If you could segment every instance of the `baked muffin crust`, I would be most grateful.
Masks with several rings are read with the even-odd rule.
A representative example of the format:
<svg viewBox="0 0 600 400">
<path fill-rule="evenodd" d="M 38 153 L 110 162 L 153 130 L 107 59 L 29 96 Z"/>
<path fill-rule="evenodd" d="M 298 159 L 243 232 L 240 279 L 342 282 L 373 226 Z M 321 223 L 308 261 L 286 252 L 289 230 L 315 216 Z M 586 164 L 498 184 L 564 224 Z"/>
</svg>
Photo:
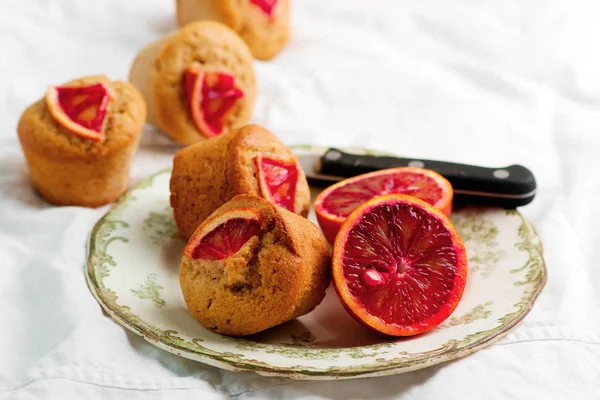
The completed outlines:
<svg viewBox="0 0 600 400">
<path fill-rule="evenodd" d="M 114 201 L 127 187 L 131 160 L 137 147 L 146 116 L 146 106 L 139 92 L 129 83 L 109 80 L 106 76 L 88 76 L 68 82 L 60 86 L 85 86 L 101 83 L 108 89 L 111 99 L 108 106 L 103 128 L 104 140 L 96 142 L 79 136 L 60 125 L 49 112 L 44 97 L 27 108 L 20 118 L 17 129 L 19 139 L 26 158 L 34 187 L 49 202 L 58 205 L 77 205 L 89 207 L 95 207 Z"/>
<path fill-rule="evenodd" d="M 171 196 L 170 200 L 180 236 L 187 240 L 201 223 L 216 209 L 237 195 L 244 194 L 261 195 L 257 177 L 256 156 L 260 154 L 267 157 L 297 163 L 297 157 L 269 131 L 257 125 L 247 125 L 232 132 L 180 150 L 175 156 L 170 184 Z M 303 216 L 308 214 L 310 203 L 310 190 L 304 173 L 300 169 L 296 189 L 294 212 Z"/>
<path fill-rule="evenodd" d="M 186 145 L 192 144 L 205 140 L 206 136 L 199 132 L 190 114 L 183 83 L 184 71 L 189 67 L 198 67 L 205 72 L 223 72 L 234 76 L 237 85 L 242 89 L 244 96 L 235 104 L 233 112 L 224 122 L 223 134 L 247 123 L 251 116 L 256 96 L 256 81 L 252 56 L 247 46 L 239 36 L 225 25 L 211 21 L 201 21 L 186 26 L 178 31 L 150 44 L 138 54 L 130 70 L 129 81 L 141 92 L 149 106 L 148 120 L 177 142 Z"/>
<path fill-rule="evenodd" d="M 329 250 L 318 228 L 308 220 L 255 196 L 242 195 L 236 197 L 214 212 L 197 231 L 199 235 L 205 235 L 204 229 L 223 216 L 229 210 L 256 210 L 261 218 L 261 234 L 249 239 L 238 252 L 223 260 L 192 259 L 189 252 L 199 238 L 193 237 L 184 252 L 180 268 L 180 282 L 185 301 L 192 315 L 205 327 L 219 333 L 236 336 L 253 334 L 306 314 L 315 308 L 323 300 L 329 281 Z"/>
<path fill-rule="evenodd" d="M 247 44 L 255 58 L 262 60 L 269 60 L 279 54 L 288 41 L 290 34 L 290 7 L 289 0 L 278 0 L 273 16 L 266 15 L 258 6 L 254 5 L 248 0 L 177 0 L 177 20 L 180 26 L 184 26 L 195 21 L 210 20 L 221 22 L 237 32 Z"/>
</svg>

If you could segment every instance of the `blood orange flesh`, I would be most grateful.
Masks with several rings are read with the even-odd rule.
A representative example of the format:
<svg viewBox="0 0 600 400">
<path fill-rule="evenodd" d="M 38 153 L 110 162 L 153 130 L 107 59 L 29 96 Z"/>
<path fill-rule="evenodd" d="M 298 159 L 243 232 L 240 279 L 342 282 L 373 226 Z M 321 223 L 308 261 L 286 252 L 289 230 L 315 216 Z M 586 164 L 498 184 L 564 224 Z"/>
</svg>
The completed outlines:
<svg viewBox="0 0 600 400">
<path fill-rule="evenodd" d="M 209 220 L 202 225 L 196 232 L 189 241 L 184 252 L 193 259 L 220 260 L 226 259 L 238 252 L 253 236 L 260 236 L 261 230 L 261 225 L 260 220 L 254 210 L 234 209 L 225 211 L 219 220 Z"/>
<path fill-rule="evenodd" d="M 299 168 L 296 161 L 288 162 L 272 159 L 260 155 L 256 157 L 256 163 L 258 174 L 258 181 L 262 196 L 266 199 L 292 212 L 295 212 L 295 203 L 297 183 L 299 178 Z"/>
<path fill-rule="evenodd" d="M 451 212 L 453 193 L 452 186 L 444 177 L 430 170 L 407 167 L 402 167 L 372 172 L 342 181 L 324 190 L 315 201 L 315 210 L 319 224 L 329 242 L 333 243 L 338 232 L 345 219 L 358 207 L 367 201 L 375 197 L 388 194 L 404 194 L 416 197 L 439 209 L 449 216 Z"/>
<path fill-rule="evenodd" d="M 277 4 L 278 0 L 250 0 L 253 4 L 260 8 L 264 13 L 270 16 L 272 15 Z"/>
<path fill-rule="evenodd" d="M 467 263 L 464 245 L 452 224 L 444 214 L 422 201 L 410 196 L 394 194 L 375 198 L 359 207 L 348 217 L 334 243 L 332 267 L 334 286 L 344 306 L 358 321 L 382 333 L 395 336 L 410 336 L 431 330 L 445 320 L 455 309 L 463 294 L 467 273 Z"/>
<path fill-rule="evenodd" d="M 79 136 L 96 141 L 100 141 L 103 137 L 102 128 L 110 98 L 107 88 L 103 85 L 99 83 L 90 86 L 70 87 L 50 87 L 46 96 L 46 103 L 51 114 L 61 125 Z"/>
<path fill-rule="evenodd" d="M 234 109 L 235 104 L 243 97 L 243 91 L 235 85 L 235 77 L 229 74 L 218 72 L 204 72 L 197 68 L 191 67 L 184 72 L 184 86 L 192 118 L 198 130 L 204 135 L 208 137 L 216 136 L 223 133 L 225 119 Z"/>
</svg>

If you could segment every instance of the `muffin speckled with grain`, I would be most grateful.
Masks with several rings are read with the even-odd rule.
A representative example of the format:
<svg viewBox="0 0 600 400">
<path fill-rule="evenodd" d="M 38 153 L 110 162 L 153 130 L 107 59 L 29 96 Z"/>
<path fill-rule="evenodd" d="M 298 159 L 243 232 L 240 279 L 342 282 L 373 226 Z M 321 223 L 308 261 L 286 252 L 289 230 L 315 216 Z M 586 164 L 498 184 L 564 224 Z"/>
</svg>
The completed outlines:
<svg viewBox="0 0 600 400">
<path fill-rule="evenodd" d="M 45 97 L 28 107 L 22 115 L 17 128 L 19 139 L 24 152 L 34 188 L 49 202 L 56 205 L 71 205 L 89 207 L 96 207 L 112 202 L 126 190 L 133 156 L 136 150 L 146 117 L 146 107 L 142 97 L 136 89 L 127 82 L 113 81 L 104 76 L 87 76 L 59 86 L 51 86 Z"/>
<path fill-rule="evenodd" d="M 290 30 L 290 7 L 289 0 L 177 0 L 177 22 L 182 26 L 194 21 L 205 20 L 212 20 L 224 23 L 240 34 L 247 44 L 255 58 L 263 60 L 269 60 L 278 54 L 289 40 Z"/>
<path fill-rule="evenodd" d="M 130 71 L 129 80 L 142 94 L 148 106 L 148 120 L 178 143 L 186 145 L 193 144 L 230 131 L 247 123 L 251 116 L 256 96 L 256 84 L 252 56 L 246 44 L 237 34 L 225 25 L 211 21 L 203 21 L 191 24 L 145 47 L 136 57 Z"/>
<path fill-rule="evenodd" d="M 178 230 L 181 237 L 187 240 L 201 223 L 215 210 L 238 194 L 250 194 L 263 197 L 280 206 L 305 217 L 308 213 L 310 202 L 310 190 L 304 173 L 301 169 L 295 155 L 271 132 L 257 125 L 247 125 L 225 135 L 182 149 L 175 155 L 170 184 L 171 195 L 170 200 Z"/>
<path fill-rule="evenodd" d="M 256 196 L 241 195 L 236 197 L 214 212 L 196 231 L 185 248 L 180 267 L 180 284 L 185 301 L 194 318 L 207 328 L 221 334 L 238 336 L 253 334 L 306 314 L 315 308 L 323 300 L 329 281 L 329 249 L 319 230 L 312 222 Z"/>
</svg>

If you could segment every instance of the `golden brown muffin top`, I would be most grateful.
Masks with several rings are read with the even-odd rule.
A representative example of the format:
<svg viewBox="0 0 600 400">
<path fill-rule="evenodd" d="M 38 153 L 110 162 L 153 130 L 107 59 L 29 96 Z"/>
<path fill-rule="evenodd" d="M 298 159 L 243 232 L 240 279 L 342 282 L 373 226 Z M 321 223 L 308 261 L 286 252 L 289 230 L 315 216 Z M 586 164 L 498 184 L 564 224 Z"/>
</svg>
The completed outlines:
<svg viewBox="0 0 600 400">
<path fill-rule="evenodd" d="M 105 76 L 88 76 L 70 81 L 60 86 L 86 86 L 101 83 L 107 87 L 111 97 L 106 113 L 104 129 L 104 140 L 97 142 L 83 138 L 61 126 L 50 113 L 46 104 L 45 97 L 28 107 L 22 115 L 18 125 L 18 133 L 21 141 L 47 155 L 51 154 L 59 158 L 101 157 L 123 148 L 139 137 L 146 118 L 146 105 L 138 91 L 130 83 L 119 81 L 112 81 Z"/>
<path fill-rule="evenodd" d="M 225 68 L 230 71 L 247 87 L 254 83 L 254 75 L 247 67 L 252 65 L 252 56 L 247 46 L 237 33 L 222 23 L 211 21 L 200 21 L 187 25 L 178 31 L 170 35 L 162 51 L 159 55 L 154 66 L 154 71 L 159 79 L 165 79 L 165 84 L 174 83 L 179 83 L 181 79 L 181 73 L 188 67 L 195 63 Z"/>
<path fill-rule="evenodd" d="M 249 124 L 231 133 L 233 137 L 231 141 L 228 168 L 229 180 L 231 184 L 231 195 L 260 193 L 258 181 L 256 177 L 257 173 L 255 158 L 259 154 L 265 157 L 287 162 L 295 162 L 299 164 L 298 160 L 291 150 L 280 141 L 275 134 L 258 125 Z M 310 194 L 305 174 L 300 167 L 296 191 L 295 212 L 304 216 L 308 214 Z"/>
<path fill-rule="evenodd" d="M 244 92 L 244 96 L 236 107 L 233 114 L 228 120 L 226 130 L 230 130 L 240 114 L 246 112 L 240 104 L 244 103 L 253 104 L 255 96 L 255 76 L 252 56 L 246 44 L 235 32 L 223 24 L 212 21 L 201 21 L 187 25 L 167 38 L 166 42 L 153 67 L 152 76 L 154 99 L 159 117 L 163 125 L 168 125 L 177 130 L 191 132 L 195 135 L 201 135 L 197 130 L 188 111 L 188 104 L 186 99 L 182 82 L 184 70 L 192 66 L 198 66 L 205 70 L 230 73 L 235 76 L 236 82 Z M 180 120 L 177 115 L 183 116 Z"/>
</svg>

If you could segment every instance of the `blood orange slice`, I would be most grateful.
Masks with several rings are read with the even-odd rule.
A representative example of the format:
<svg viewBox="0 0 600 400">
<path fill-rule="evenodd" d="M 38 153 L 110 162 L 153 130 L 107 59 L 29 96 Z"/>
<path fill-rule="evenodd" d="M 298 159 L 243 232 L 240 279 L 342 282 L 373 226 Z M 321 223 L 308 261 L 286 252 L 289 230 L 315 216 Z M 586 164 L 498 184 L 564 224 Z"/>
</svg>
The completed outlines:
<svg viewBox="0 0 600 400">
<path fill-rule="evenodd" d="M 78 136 L 95 141 L 101 141 L 104 137 L 102 129 L 110 98 L 109 92 L 105 86 L 99 83 L 94 85 L 77 87 L 60 87 L 52 86 L 49 88 L 45 98 L 48 109 L 53 118 L 62 126 Z"/>
<path fill-rule="evenodd" d="M 235 254 L 254 236 L 260 236 L 261 230 L 261 224 L 260 217 L 257 211 L 252 209 L 230 209 L 220 214 L 215 218 L 206 222 L 201 229 L 197 230 L 190 239 L 184 251 L 184 253 L 194 259 L 219 260 L 224 260 Z"/>
<path fill-rule="evenodd" d="M 464 246 L 455 228 L 443 213 L 417 198 L 405 195 L 392 194 L 375 198 L 356 209 L 345 221 L 333 246 L 332 268 L 333 282 L 340 299 L 348 311 L 360 322 L 382 333 L 395 336 L 409 336 L 429 331 L 445 320 L 455 309 L 463 294 L 467 275 L 467 260 Z"/>
<path fill-rule="evenodd" d="M 269 16 L 273 15 L 278 2 L 278 0 L 250 0 L 252 4 L 260 8 L 263 12 Z"/>
<path fill-rule="evenodd" d="M 272 159 L 260 155 L 256 157 L 257 176 L 262 197 L 292 212 L 295 212 L 295 208 L 296 190 L 299 177 L 299 169 L 298 164 L 294 161 L 288 162 Z"/>
<path fill-rule="evenodd" d="M 218 72 L 206 72 L 194 67 L 189 67 L 184 73 L 184 84 L 186 96 L 193 121 L 196 127 L 204 136 L 209 137 L 220 135 L 224 130 L 224 124 L 235 109 L 235 105 L 244 95 L 242 90 L 236 85 L 234 76 L 226 73 Z"/>
<path fill-rule="evenodd" d="M 402 167 L 372 172 L 347 179 L 329 187 L 319 194 L 315 201 L 314 206 L 319 224 L 327 240 L 333 245 L 336 236 L 347 216 L 363 203 L 375 197 L 388 194 L 404 194 L 413 196 L 425 201 L 434 207 L 439 209 L 448 216 L 451 214 L 453 193 L 452 186 L 445 178 L 433 171 L 424 169 L 408 167 Z"/>
</svg>

